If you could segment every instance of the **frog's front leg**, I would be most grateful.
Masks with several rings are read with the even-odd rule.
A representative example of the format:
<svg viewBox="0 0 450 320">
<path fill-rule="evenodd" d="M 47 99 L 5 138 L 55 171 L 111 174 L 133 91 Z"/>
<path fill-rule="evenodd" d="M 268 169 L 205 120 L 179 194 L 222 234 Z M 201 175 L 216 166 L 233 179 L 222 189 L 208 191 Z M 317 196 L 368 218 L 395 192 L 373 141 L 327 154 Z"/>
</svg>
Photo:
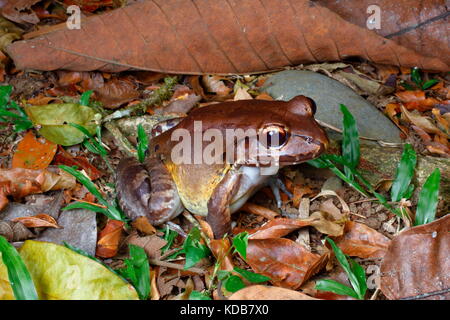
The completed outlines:
<svg viewBox="0 0 450 320">
<path fill-rule="evenodd" d="M 183 207 L 174 182 L 169 172 L 162 161 L 155 157 L 151 157 L 147 158 L 145 164 L 141 164 L 137 159 L 131 157 L 120 160 L 117 170 L 116 185 L 118 192 L 118 196 L 119 204 L 127 216 L 133 220 L 142 216 L 147 217 L 152 225 L 159 225 L 170 220 L 180 213 Z"/>
<path fill-rule="evenodd" d="M 239 184 L 241 179 L 241 175 L 236 169 L 230 169 L 223 179 L 216 187 L 208 202 L 208 213 L 206 219 L 212 229 L 215 239 L 219 239 L 231 231 L 231 212 L 230 207 L 232 200 L 239 188 Z"/>
</svg>

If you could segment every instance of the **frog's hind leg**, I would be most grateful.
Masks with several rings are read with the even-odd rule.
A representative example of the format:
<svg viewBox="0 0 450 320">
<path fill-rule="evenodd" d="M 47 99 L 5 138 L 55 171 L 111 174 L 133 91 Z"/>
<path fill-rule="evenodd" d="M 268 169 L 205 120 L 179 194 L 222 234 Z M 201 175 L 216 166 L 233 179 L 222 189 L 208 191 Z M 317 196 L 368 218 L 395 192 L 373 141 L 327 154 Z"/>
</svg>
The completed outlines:
<svg viewBox="0 0 450 320">
<path fill-rule="evenodd" d="M 282 202 L 280 194 L 280 190 L 287 194 L 289 198 L 293 197 L 292 193 L 288 191 L 286 186 L 282 180 L 280 179 L 278 175 L 277 176 L 271 177 L 269 178 L 268 183 L 272 191 L 276 201 L 278 209 L 279 208 L 280 209 L 282 205 Z"/>
<path fill-rule="evenodd" d="M 127 216 L 134 220 L 139 217 L 147 217 L 152 225 L 159 225 L 171 219 L 177 215 L 182 211 L 182 206 L 175 184 L 172 180 L 170 174 L 160 160 L 156 159 L 148 161 L 145 165 L 138 162 L 136 158 L 129 157 L 121 160 L 117 168 L 116 187 L 118 191 L 118 196 L 119 204 Z"/>
</svg>

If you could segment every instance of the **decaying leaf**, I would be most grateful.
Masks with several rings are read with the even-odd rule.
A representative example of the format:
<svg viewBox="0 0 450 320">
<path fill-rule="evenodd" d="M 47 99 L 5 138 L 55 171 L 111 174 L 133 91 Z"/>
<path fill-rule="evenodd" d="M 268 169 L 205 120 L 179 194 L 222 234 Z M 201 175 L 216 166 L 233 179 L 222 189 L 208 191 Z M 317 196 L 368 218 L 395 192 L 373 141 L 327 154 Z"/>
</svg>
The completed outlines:
<svg viewBox="0 0 450 320">
<path fill-rule="evenodd" d="M 123 280 L 115 274 L 99 263 L 77 253 L 66 247 L 47 242 L 27 240 L 19 251 L 20 254 L 31 275 L 40 299 L 43 300 L 138 300 L 138 296 L 136 291 L 133 286 Z M 3 264 L 0 260 L 0 288 L 9 282 L 7 277 L 3 271 L 5 269 Z M 0 297 L 3 294 L 0 289 Z"/>
<path fill-rule="evenodd" d="M 71 189 L 75 187 L 76 183 L 75 177 L 62 170 L 57 169 L 56 173 L 47 169 L 43 170 L 37 170 L 18 168 L 12 169 L 0 169 L 0 210 L 4 208 L 8 202 L 7 196 L 12 196 L 17 200 L 30 194 L 41 193 L 52 190 Z"/>
<path fill-rule="evenodd" d="M 19 143 L 13 156 L 11 167 L 14 168 L 22 168 L 38 170 L 41 169 L 46 169 L 53 159 L 57 149 L 57 145 L 54 143 L 49 141 L 44 138 L 36 138 L 31 130 L 26 133 L 24 137 Z"/>
<path fill-rule="evenodd" d="M 321 270 L 325 265 L 328 259 L 327 253 L 321 256 L 310 252 L 301 245 L 289 239 L 279 238 L 281 239 L 262 239 L 260 240 L 250 239 L 248 243 L 247 254 L 247 262 L 255 272 L 269 277 L 274 285 L 286 288 L 297 289 L 308 279 L 314 274 Z"/>
<path fill-rule="evenodd" d="M 238 291 L 229 296 L 227 300 L 321 300 L 309 296 L 301 292 L 284 288 L 270 286 L 258 285 L 252 285 L 254 286 L 249 286 Z"/>
<path fill-rule="evenodd" d="M 75 71 L 90 71 L 96 69 L 107 72 L 137 69 L 170 73 L 195 74 L 216 74 L 245 73 L 278 69 L 290 65 L 342 60 L 346 57 L 359 57 L 376 63 L 398 65 L 408 67 L 417 66 L 422 69 L 449 71 L 448 60 L 423 55 L 374 32 L 347 21 L 333 11 L 314 2 L 306 0 L 253 1 L 247 0 L 237 2 L 203 1 L 200 6 L 189 0 L 176 1 L 140 1 L 128 6 L 86 18 L 81 30 L 68 30 L 65 23 L 48 33 L 41 31 L 37 38 L 13 43 L 6 49 L 19 69 L 55 70 L 62 68 Z M 364 9 L 358 13 L 367 19 Z M 416 18 L 407 17 L 416 23 Z M 227 26 L 225 34 L 222 26 Z"/>
<path fill-rule="evenodd" d="M 318 211 L 313 213 L 308 219 L 296 219 L 280 218 L 274 219 L 268 222 L 261 227 L 253 230 L 248 230 L 251 239 L 261 239 L 280 238 L 302 227 L 311 226 L 323 233 L 332 236 L 337 236 L 342 235 L 344 227 L 342 223 L 338 223 L 327 213 Z"/>
<path fill-rule="evenodd" d="M 0 236 L 6 237 L 7 241 L 12 242 L 21 241 L 34 237 L 34 234 L 26 227 L 23 224 L 19 222 L 7 221 L 0 221 Z"/>
<path fill-rule="evenodd" d="M 125 241 L 125 243 L 135 245 L 143 248 L 150 259 L 158 259 L 161 255 L 161 250 L 167 243 L 167 241 L 155 235 L 155 234 L 143 237 L 138 236 L 136 233 L 132 233 Z"/>
<path fill-rule="evenodd" d="M 346 255 L 355 256 L 362 258 L 382 258 L 385 254 L 389 244 L 390 240 L 380 233 L 364 224 L 351 221 L 345 222 L 344 235 L 334 239 L 336 244 Z"/>
<path fill-rule="evenodd" d="M 234 267 L 232 260 L 230 248 L 231 244 L 230 243 L 230 239 L 227 238 L 223 239 L 211 239 L 210 244 L 209 246 L 213 254 L 216 259 L 216 261 L 220 262 L 220 270 L 232 271 Z"/>
<path fill-rule="evenodd" d="M 103 103 L 106 108 L 114 109 L 127 102 L 129 102 L 139 97 L 140 94 L 135 85 L 130 81 L 123 79 L 119 79 L 115 78 L 107 82 L 102 86 L 96 89 L 95 90 L 96 96 L 99 101 Z"/>
<path fill-rule="evenodd" d="M 426 132 L 439 134 L 441 132 L 433 123 L 429 117 L 423 116 L 418 113 L 414 111 L 410 112 L 402 105 L 401 107 L 402 115 L 403 116 L 412 124 L 413 124 L 422 129 Z"/>
<path fill-rule="evenodd" d="M 388 299 L 429 299 L 446 300 L 450 299 L 450 231 L 450 214 L 447 215 L 433 222 L 408 229 L 402 232 L 394 238 L 392 240 L 385 255 L 381 268 L 381 278 L 380 289 Z"/>
<path fill-rule="evenodd" d="M 76 166 L 81 169 L 84 170 L 91 180 L 95 180 L 103 176 L 103 172 L 102 172 L 95 167 L 83 156 L 73 156 L 63 148 L 60 146 L 58 146 L 58 151 L 54 159 L 54 164 L 59 165 Z"/>
<path fill-rule="evenodd" d="M 85 139 L 85 135 L 77 129 L 69 125 L 69 123 L 73 123 L 84 126 L 93 135 L 97 126 L 94 120 L 96 113 L 92 108 L 86 106 L 82 106 L 78 104 L 66 103 L 68 104 L 53 104 L 42 106 L 28 106 L 24 108 L 34 125 L 39 127 L 39 133 L 47 139 L 57 144 L 68 146 L 80 143 Z"/>
<path fill-rule="evenodd" d="M 109 220 L 104 229 L 100 232 L 98 237 L 99 239 L 97 243 L 96 256 L 104 258 L 109 258 L 113 257 L 117 254 L 122 234 L 122 231 L 124 224 L 122 221 L 114 220 Z"/>
<path fill-rule="evenodd" d="M 60 226 L 59 226 L 54 218 L 46 214 L 38 214 L 38 215 L 27 217 L 22 217 L 16 218 L 12 221 L 16 222 L 20 222 L 28 228 L 48 227 L 51 228 L 60 228 Z"/>
<path fill-rule="evenodd" d="M 36 13 L 30 8 L 37 3 L 42 0 L 8 0 L 6 4 L 2 9 L 2 15 L 8 19 L 15 22 L 23 24 L 24 23 L 36 24 L 40 21 Z"/>
</svg>

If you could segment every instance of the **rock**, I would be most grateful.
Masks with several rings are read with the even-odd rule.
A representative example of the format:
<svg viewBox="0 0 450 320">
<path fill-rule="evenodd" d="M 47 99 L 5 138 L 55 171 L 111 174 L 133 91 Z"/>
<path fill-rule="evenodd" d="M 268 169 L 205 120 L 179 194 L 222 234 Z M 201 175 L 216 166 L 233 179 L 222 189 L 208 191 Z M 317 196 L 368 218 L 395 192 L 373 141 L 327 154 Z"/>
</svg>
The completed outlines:
<svg viewBox="0 0 450 320">
<path fill-rule="evenodd" d="M 338 128 L 342 130 L 342 115 L 340 111 L 340 104 L 345 104 L 357 121 L 360 136 L 380 140 L 391 143 L 399 143 L 401 142 L 399 129 L 374 106 L 356 93 L 348 87 L 335 80 L 321 74 L 309 71 L 291 70 L 287 70 L 275 74 L 266 80 L 262 90 L 268 93 L 276 100 L 289 100 L 293 97 L 299 95 L 304 95 L 313 99 L 317 105 L 316 119 Z"/>
<path fill-rule="evenodd" d="M 51 242 L 58 244 L 62 244 L 66 242 L 75 247 L 81 249 L 94 257 L 96 248 L 97 236 L 97 231 L 96 214 L 90 211 L 81 209 L 63 211 L 62 212 L 57 222 L 63 229 L 47 229 L 35 240 Z"/>
</svg>

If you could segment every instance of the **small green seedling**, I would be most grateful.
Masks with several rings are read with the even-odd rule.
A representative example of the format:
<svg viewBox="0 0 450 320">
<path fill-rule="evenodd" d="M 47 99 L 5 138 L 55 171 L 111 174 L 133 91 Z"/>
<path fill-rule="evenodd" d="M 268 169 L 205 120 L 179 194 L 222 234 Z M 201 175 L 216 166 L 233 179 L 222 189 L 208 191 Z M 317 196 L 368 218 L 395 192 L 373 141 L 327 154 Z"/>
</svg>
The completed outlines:
<svg viewBox="0 0 450 320">
<path fill-rule="evenodd" d="M 247 257 L 246 255 L 247 251 L 249 234 L 247 232 L 243 232 L 236 235 L 233 239 L 233 243 L 232 248 L 234 248 L 234 252 L 238 252 L 245 261 Z"/>
<path fill-rule="evenodd" d="M 125 278 L 130 279 L 131 282 L 136 289 L 141 300 L 147 300 L 149 296 L 150 292 L 150 268 L 148 258 L 145 250 L 141 247 L 135 245 L 129 244 L 130 258 L 124 260 L 126 267 L 122 269 L 119 269 L 120 274 Z"/>
<path fill-rule="evenodd" d="M 353 260 L 347 257 L 342 251 L 339 247 L 337 247 L 333 240 L 327 237 L 326 239 L 332 247 L 335 255 L 338 261 L 346 273 L 349 280 L 352 286 L 352 288 L 345 285 L 334 280 L 329 279 L 321 280 L 317 281 L 315 289 L 323 291 L 327 291 L 335 293 L 341 295 L 345 295 L 350 296 L 357 299 L 363 300 L 367 291 L 367 287 L 365 273 L 364 269 L 357 263 Z"/>
<path fill-rule="evenodd" d="M 147 148 L 148 150 L 149 142 L 148 137 L 142 125 L 140 124 L 139 123 L 137 133 L 138 139 L 138 143 L 137 150 L 138 160 L 142 163 L 144 162 L 146 154 Z"/>
<path fill-rule="evenodd" d="M 115 204 L 110 204 L 103 196 L 91 180 L 83 174 L 70 166 L 61 165 L 58 167 L 76 177 L 77 181 L 84 185 L 90 193 L 94 195 L 102 206 L 98 206 L 93 204 L 81 202 L 76 202 L 67 206 L 63 208 L 63 210 L 80 209 L 85 209 L 103 214 L 109 218 L 114 220 L 118 220 L 127 223 L 127 219 L 119 207 Z"/>
<path fill-rule="evenodd" d="M 0 86 L 0 122 L 12 122 L 14 126 L 14 131 L 19 132 L 27 130 L 33 127 L 33 123 L 32 123 L 23 109 L 15 102 L 11 100 L 10 96 L 12 92 L 13 87 L 10 85 L 6 86 Z"/>
<path fill-rule="evenodd" d="M 415 217 L 415 226 L 429 223 L 434 221 L 439 198 L 440 175 L 440 171 L 437 167 L 430 175 L 425 182 L 420 193 Z"/>
<path fill-rule="evenodd" d="M 182 249 L 179 253 L 184 253 L 186 258 L 184 269 L 188 269 L 192 267 L 202 259 L 209 256 L 210 252 L 209 248 L 205 245 L 200 242 L 201 236 L 200 230 L 196 227 L 193 227 L 190 232 L 184 241 Z"/>
<path fill-rule="evenodd" d="M 37 292 L 30 274 L 26 266 L 21 257 L 15 248 L 2 236 L 0 236 L 0 249 L 1 257 L 7 269 L 8 273 L 8 278 L 14 294 L 16 300 L 39 300 Z"/>
<path fill-rule="evenodd" d="M 411 79 L 415 85 L 416 86 L 413 86 L 405 82 L 400 83 L 405 89 L 410 90 L 414 90 L 417 88 L 423 90 L 429 89 L 430 88 L 439 82 L 437 79 L 433 79 L 426 81 L 422 80 L 422 77 L 420 73 L 420 69 L 416 67 L 415 67 L 411 69 Z"/>
<path fill-rule="evenodd" d="M 190 295 L 189 298 L 189 300 L 212 300 L 207 294 L 206 292 L 201 292 L 193 290 Z"/>
<path fill-rule="evenodd" d="M 223 284 L 225 289 L 230 292 L 235 292 L 245 287 L 245 284 L 239 276 L 233 274 L 230 271 L 220 270 L 217 275 L 219 280 L 221 280 Z M 239 274 L 244 278 L 250 282 L 255 284 L 269 281 L 270 279 L 269 277 L 236 267 L 234 267 L 233 271 Z"/>
</svg>

